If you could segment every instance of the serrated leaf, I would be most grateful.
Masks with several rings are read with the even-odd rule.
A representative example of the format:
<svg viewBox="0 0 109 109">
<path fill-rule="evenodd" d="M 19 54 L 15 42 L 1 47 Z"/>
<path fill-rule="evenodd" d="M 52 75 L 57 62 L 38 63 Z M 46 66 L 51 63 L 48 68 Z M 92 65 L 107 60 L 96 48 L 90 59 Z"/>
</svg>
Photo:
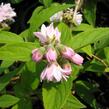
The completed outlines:
<svg viewBox="0 0 109 109">
<path fill-rule="evenodd" d="M 19 98 L 16 97 L 11 95 L 2 95 L 0 98 L 0 107 L 4 108 L 9 107 L 15 104 L 19 101 Z"/>
<path fill-rule="evenodd" d="M 62 83 L 53 83 L 55 84 L 51 83 L 52 84 L 48 83 L 45 83 L 43 86 L 42 92 L 43 96 L 43 100 L 45 109 L 59 109 L 63 108 L 63 107 L 66 102 L 69 95 L 71 91 L 72 85 L 72 81 L 70 77 L 67 82 L 65 81 Z"/>
<path fill-rule="evenodd" d="M 0 43 L 10 43 L 23 42 L 23 38 L 22 38 L 19 36 L 17 34 L 5 31 L 0 31 Z"/>
</svg>

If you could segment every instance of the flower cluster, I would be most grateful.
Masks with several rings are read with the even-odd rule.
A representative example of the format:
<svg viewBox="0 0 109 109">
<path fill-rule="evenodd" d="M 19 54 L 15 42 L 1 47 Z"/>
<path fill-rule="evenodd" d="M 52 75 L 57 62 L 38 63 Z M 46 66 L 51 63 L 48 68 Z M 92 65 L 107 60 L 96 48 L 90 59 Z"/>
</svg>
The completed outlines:
<svg viewBox="0 0 109 109">
<path fill-rule="evenodd" d="M 58 22 L 64 20 L 66 22 L 72 23 L 76 25 L 80 25 L 83 19 L 82 18 L 82 14 L 81 14 L 78 12 L 75 13 L 75 14 L 74 16 L 74 11 L 72 7 L 71 10 L 69 7 L 68 9 L 64 11 L 60 11 L 52 16 L 50 17 L 50 21 L 53 22 Z"/>
<path fill-rule="evenodd" d="M 48 26 L 47 27 L 43 24 L 41 28 L 41 32 L 34 32 L 34 35 L 38 38 L 41 43 L 42 47 L 38 48 L 39 49 L 34 49 L 32 52 L 32 59 L 36 62 L 38 62 L 42 60 L 43 59 L 47 60 L 48 64 L 46 68 L 42 71 L 40 78 L 41 78 L 41 81 L 44 80 L 50 81 L 59 82 L 62 80 L 67 80 L 67 79 L 71 73 L 72 71 L 71 65 L 70 62 L 72 62 L 78 65 L 81 65 L 83 63 L 83 59 L 79 54 L 75 53 L 73 49 L 62 44 L 61 45 L 60 38 L 61 34 L 58 29 L 53 27 L 53 23 Z M 59 65 L 59 60 L 62 60 L 61 65 Z"/>
<path fill-rule="evenodd" d="M 0 8 L 0 23 L 4 22 L 5 21 L 14 21 L 13 17 L 17 16 L 16 15 L 16 14 L 11 7 L 10 3 L 5 4 L 1 3 Z"/>
</svg>

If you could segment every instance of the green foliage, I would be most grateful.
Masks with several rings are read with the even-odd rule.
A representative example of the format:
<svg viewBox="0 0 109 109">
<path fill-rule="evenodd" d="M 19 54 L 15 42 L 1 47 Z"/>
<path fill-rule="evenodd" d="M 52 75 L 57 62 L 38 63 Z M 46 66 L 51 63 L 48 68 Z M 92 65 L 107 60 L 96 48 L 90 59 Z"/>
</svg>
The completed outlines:
<svg viewBox="0 0 109 109">
<path fill-rule="evenodd" d="M 64 104 L 65 104 L 68 98 L 70 93 L 71 93 L 72 84 L 72 80 L 70 77 L 67 82 L 65 81 L 62 83 L 45 83 L 43 86 L 42 92 L 43 94 L 43 100 L 45 109 L 59 109 L 63 108 Z"/>
<path fill-rule="evenodd" d="M 44 7 L 40 7 L 36 8 L 32 15 L 32 16 L 28 22 L 29 24 L 30 22 L 30 31 L 33 35 L 32 31 L 33 32 L 37 30 L 40 25 L 41 27 L 41 24 L 49 20 L 49 19 L 53 14 L 57 12 L 65 9 L 69 7 L 72 7 L 74 5 L 70 4 L 61 4 L 63 5 L 59 4 L 52 4 L 51 6 L 45 9 L 42 8 Z"/>
<path fill-rule="evenodd" d="M 45 5 L 47 7 L 51 4 L 53 0 L 38 0 Z"/>
<path fill-rule="evenodd" d="M 8 44 L 0 48 L 0 60 L 15 61 L 30 61 L 31 59 L 31 53 L 33 49 L 37 47 L 37 44 L 29 42 L 24 42 L 26 43 L 20 43 L 12 44 Z"/>
<path fill-rule="evenodd" d="M 19 101 L 19 98 L 16 97 L 11 95 L 5 94 L 6 95 L 2 95 L 0 98 L 0 107 L 3 108 L 9 107 L 15 104 Z"/>
<path fill-rule="evenodd" d="M 75 96 L 71 95 L 70 95 L 67 100 L 66 104 L 65 104 L 63 109 L 75 109 L 86 108 L 86 106 L 79 101 Z"/>
<path fill-rule="evenodd" d="M 12 43 L 23 42 L 23 39 L 17 35 L 17 34 L 5 31 L 0 31 L 0 43 L 8 43 L 8 44 Z"/>
<path fill-rule="evenodd" d="M 32 15 L 28 21 L 29 26 L 23 31 L 19 34 L 20 35 L 10 32 L 1 29 L 2 25 L 0 23 L 0 96 L 0 108 L 23 109 L 32 109 L 35 103 L 36 109 L 39 102 L 43 105 L 44 109 L 71 109 L 90 108 L 86 106 L 89 106 L 94 109 L 102 108 L 95 98 L 94 93 L 97 92 L 101 92 L 98 86 L 97 82 L 90 79 L 90 81 L 86 78 L 84 78 L 88 81 L 85 81 L 79 78 L 82 74 L 86 74 L 90 75 L 94 74 L 98 77 L 102 75 L 108 77 L 105 72 L 109 72 L 109 27 L 104 28 L 102 27 L 94 28 L 96 23 L 96 8 L 97 0 L 84 1 L 83 6 L 80 10 L 83 9 L 84 19 L 83 23 L 77 26 L 70 24 L 64 20 L 60 22 L 53 22 L 56 28 L 57 26 L 61 34 L 61 40 L 60 38 L 62 44 L 70 47 L 77 51 L 74 52 L 80 52 L 84 58 L 84 64 L 79 66 L 76 65 L 70 61 L 69 62 L 72 68 L 72 72 L 70 76 L 68 75 L 67 81 L 62 80 L 61 82 L 56 83 L 54 82 L 42 81 L 40 76 L 46 66 L 52 65 L 46 61 L 45 55 L 43 56 L 43 60 L 37 63 L 32 60 L 32 50 L 33 50 L 42 46 L 37 38 L 32 33 L 36 31 L 39 31 L 42 24 L 48 25 L 50 23 L 50 17 L 56 13 L 60 11 L 64 10 L 64 15 L 66 11 L 66 8 L 69 14 L 68 8 L 72 8 L 74 6 L 74 0 L 69 0 L 62 4 L 58 3 L 53 3 L 53 0 L 40 0 L 35 2 L 39 2 L 44 5 L 39 7 L 40 4 L 36 4 L 38 5 L 32 13 Z M 11 0 L 11 2 L 16 4 L 21 2 L 24 0 Z M 60 61 L 61 57 L 56 47 L 58 57 L 56 62 Z M 54 41 L 52 45 L 57 47 L 57 42 L 55 46 Z M 43 46 L 47 49 L 47 44 Z M 77 92 L 73 96 L 73 92 Z M 72 3 L 67 5 L 67 2 Z M 73 12 L 70 17 L 73 16 Z M 62 56 L 62 62 L 64 59 Z M 60 66 L 63 67 L 60 62 Z M 30 6 L 27 10 L 31 8 Z M 63 70 L 61 68 L 62 72 L 63 74 Z M 79 6 L 82 6 L 80 3 Z M 90 23 L 88 24 L 84 22 Z M 49 46 L 51 47 L 51 43 Z"/>
<path fill-rule="evenodd" d="M 76 91 L 79 96 L 87 103 L 93 108 L 96 109 L 100 108 L 99 107 L 99 105 L 96 100 L 94 96 L 94 92 L 96 92 L 98 90 L 94 84 L 89 83 L 85 81 L 77 81 L 76 84 Z"/>
<path fill-rule="evenodd" d="M 96 6 L 97 0 L 92 0 L 88 1 L 86 0 L 84 4 L 84 15 L 88 23 L 94 26 L 95 26 L 96 14 Z"/>
<path fill-rule="evenodd" d="M 95 29 L 94 29 L 82 32 L 76 35 L 75 36 L 72 40 L 70 40 L 68 44 L 70 44 L 68 45 L 73 47 L 71 48 L 78 49 L 79 49 L 88 45 L 89 44 L 91 44 L 99 40 L 105 36 L 109 37 L 108 36 L 109 32 L 109 28 L 97 28 Z"/>
</svg>

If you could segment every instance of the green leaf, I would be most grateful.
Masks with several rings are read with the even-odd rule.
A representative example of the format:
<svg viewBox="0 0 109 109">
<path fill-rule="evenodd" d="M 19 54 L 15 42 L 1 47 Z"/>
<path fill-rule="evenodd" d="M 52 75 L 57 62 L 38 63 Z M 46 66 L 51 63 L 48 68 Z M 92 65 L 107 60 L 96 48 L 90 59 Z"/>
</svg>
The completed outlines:
<svg viewBox="0 0 109 109">
<path fill-rule="evenodd" d="M 99 40 L 99 41 L 94 44 L 94 49 L 96 50 L 101 49 L 107 46 L 109 46 L 109 41 L 108 43 L 109 39 L 108 34 L 106 35 Z"/>
<path fill-rule="evenodd" d="M 66 104 L 65 104 L 63 109 L 77 109 L 86 108 L 86 106 L 79 101 L 75 96 L 71 95 L 70 95 L 67 100 Z"/>
<path fill-rule="evenodd" d="M 69 41 L 68 45 L 75 49 L 79 49 L 93 43 L 99 40 L 105 36 L 107 36 L 108 38 L 109 34 L 109 28 L 95 28 L 97 29 L 93 29 L 88 31 L 82 32 L 76 35 L 75 36 L 72 40 Z"/>
<path fill-rule="evenodd" d="M 4 108 L 9 107 L 15 104 L 19 101 L 19 98 L 16 97 L 11 95 L 2 95 L 0 98 L 0 107 Z"/>
<path fill-rule="evenodd" d="M 42 61 L 38 63 L 31 61 L 30 61 L 26 63 L 26 67 L 29 72 L 33 75 L 33 78 L 31 83 L 31 87 L 34 91 L 36 89 L 39 84 L 40 80 L 40 75 L 43 70 L 46 66 L 46 63 Z"/>
<path fill-rule="evenodd" d="M 1 64 L 0 69 L 0 73 L 1 73 L 9 67 L 15 62 L 13 61 L 2 61 Z"/>
<path fill-rule="evenodd" d="M 47 7 L 51 4 L 53 0 L 38 0 L 45 5 Z"/>
<path fill-rule="evenodd" d="M 25 43 L 21 43 L 11 44 L 6 45 L 0 48 L 0 60 L 13 61 L 30 61 L 31 60 L 31 56 L 32 50 L 39 46 L 37 43 L 35 44 L 36 43 L 26 42 Z"/>
<path fill-rule="evenodd" d="M 97 109 L 101 106 L 97 103 L 97 102 L 95 98 L 93 93 L 97 91 L 98 91 L 97 87 L 95 87 L 97 86 L 91 83 L 89 83 L 85 81 L 79 81 L 81 80 L 77 81 L 75 86 L 76 90 L 76 92 L 81 98 L 83 100 L 91 106 L 92 108 Z"/>
<path fill-rule="evenodd" d="M 88 63 L 89 65 L 88 64 L 86 68 L 85 66 L 85 71 L 88 71 L 100 73 L 102 74 L 104 72 L 105 68 L 105 67 L 101 62 L 95 61 L 90 62 L 92 63 Z"/>
<path fill-rule="evenodd" d="M 61 33 L 61 43 L 67 45 L 70 39 L 71 41 L 72 38 L 72 32 L 70 28 L 64 23 L 60 23 L 58 26 L 59 30 Z"/>
<path fill-rule="evenodd" d="M 85 53 L 91 57 L 93 53 L 92 54 L 92 50 L 91 45 L 89 45 L 87 46 L 82 48 L 82 49 Z"/>
<path fill-rule="evenodd" d="M 72 81 L 70 77 L 67 82 L 65 81 L 62 83 L 45 83 L 43 86 L 42 92 L 43 94 L 43 100 L 45 109 L 59 109 L 63 108 L 63 107 L 67 100 L 69 95 L 71 92 L 72 85 Z"/>
<path fill-rule="evenodd" d="M 80 25 L 72 28 L 73 31 L 85 31 L 90 30 L 95 28 L 93 26 L 88 24 L 83 23 Z"/>
<path fill-rule="evenodd" d="M 93 25 L 94 26 L 95 25 L 96 15 L 96 2 L 97 4 L 96 0 L 92 0 L 88 1 L 85 1 L 84 4 L 84 15 L 89 24 Z"/>
<path fill-rule="evenodd" d="M 4 75 L 1 77 L 0 78 L 0 91 L 4 89 L 9 83 L 12 78 L 13 77 L 22 70 L 23 66 L 22 65 L 18 68 L 15 68 L 17 69 L 13 71 Z"/>
<path fill-rule="evenodd" d="M 106 60 L 108 63 L 109 65 L 109 47 L 105 47 L 104 49 L 105 57 L 106 55 Z"/>
<path fill-rule="evenodd" d="M 52 4 L 51 6 L 47 8 L 42 10 L 42 7 L 40 7 L 36 8 L 32 15 L 32 16 L 28 22 L 29 24 L 30 22 L 30 29 L 31 33 L 35 31 L 37 31 L 35 30 L 39 28 L 38 27 L 46 21 L 48 21 L 51 16 L 57 12 L 68 8 L 74 6 L 71 4 L 61 4 L 63 5 L 59 4 Z"/>
<path fill-rule="evenodd" d="M 19 37 L 17 34 L 5 31 L 0 31 L 0 43 L 10 43 L 23 42 L 23 38 Z"/>
</svg>

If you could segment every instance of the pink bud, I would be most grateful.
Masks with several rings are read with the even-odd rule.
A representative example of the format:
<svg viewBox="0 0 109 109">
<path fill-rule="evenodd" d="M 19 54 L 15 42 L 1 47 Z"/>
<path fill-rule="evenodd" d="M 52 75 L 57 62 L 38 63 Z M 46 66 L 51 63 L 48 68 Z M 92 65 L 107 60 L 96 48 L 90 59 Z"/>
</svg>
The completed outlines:
<svg viewBox="0 0 109 109">
<path fill-rule="evenodd" d="M 48 48 L 46 55 L 45 55 L 48 62 L 56 61 L 57 57 L 57 53 L 56 53 L 55 49 L 51 48 Z"/>
<path fill-rule="evenodd" d="M 72 57 L 72 56 L 76 55 L 75 54 L 74 50 L 69 47 L 65 47 L 63 51 L 61 52 L 63 56 L 64 57 L 70 60 Z"/>
<path fill-rule="evenodd" d="M 34 49 L 32 52 L 32 59 L 37 62 L 38 62 L 43 58 L 43 54 L 41 53 L 40 49 Z"/>
<path fill-rule="evenodd" d="M 67 72 L 64 72 L 65 75 L 70 75 L 72 71 L 71 64 L 69 63 L 67 63 L 63 65 L 63 69 Z"/>
<path fill-rule="evenodd" d="M 83 63 L 84 58 L 80 56 L 80 55 L 76 53 L 72 58 L 71 60 L 75 63 L 75 64 L 80 65 Z"/>
</svg>

